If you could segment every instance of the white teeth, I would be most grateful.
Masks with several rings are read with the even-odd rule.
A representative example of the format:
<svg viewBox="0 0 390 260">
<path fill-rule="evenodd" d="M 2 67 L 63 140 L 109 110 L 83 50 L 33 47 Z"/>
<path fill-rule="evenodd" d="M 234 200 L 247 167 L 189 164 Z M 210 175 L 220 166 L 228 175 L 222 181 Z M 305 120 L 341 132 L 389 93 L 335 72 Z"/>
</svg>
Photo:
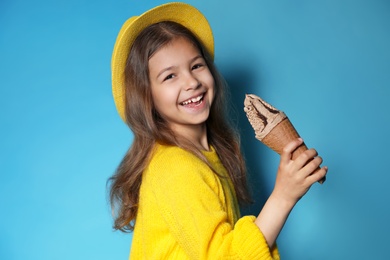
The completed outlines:
<svg viewBox="0 0 390 260">
<path fill-rule="evenodd" d="M 202 94 L 197 97 L 187 100 L 183 102 L 182 101 L 182 105 L 187 105 L 193 103 L 198 102 L 203 98 L 203 94 Z"/>
</svg>

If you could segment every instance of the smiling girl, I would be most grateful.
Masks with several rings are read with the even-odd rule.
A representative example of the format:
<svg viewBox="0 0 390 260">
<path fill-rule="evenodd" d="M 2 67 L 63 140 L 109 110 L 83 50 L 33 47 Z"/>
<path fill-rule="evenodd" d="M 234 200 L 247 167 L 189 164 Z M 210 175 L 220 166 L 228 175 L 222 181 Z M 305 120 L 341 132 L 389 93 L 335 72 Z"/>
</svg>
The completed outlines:
<svg viewBox="0 0 390 260">
<path fill-rule="evenodd" d="M 110 181 L 110 194 L 115 219 L 114 228 L 124 231 L 134 231 L 130 258 L 135 259 L 280 259 L 275 242 L 291 210 L 312 185 L 326 175 L 327 168 L 314 172 L 323 161 L 312 148 L 295 160 L 291 160 L 291 154 L 303 142 L 300 138 L 285 147 L 279 166 L 274 190 L 258 216 L 240 216 L 239 204 L 250 201 L 246 183 L 246 171 L 240 148 L 238 136 L 225 117 L 224 84 L 213 63 L 214 46 L 211 30 L 207 21 L 197 9 L 185 3 L 170 3 L 152 9 L 140 16 L 130 18 L 123 26 L 118 36 L 114 49 L 112 61 L 113 95 L 118 112 L 134 134 L 133 143 Z"/>
<path fill-rule="evenodd" d="M 151 92 L 154 105 L 159 114 L 166 122 L 171 130 L 178 136 L 184 137 L 190 141 L 198 150 L 209 150 L 207 135 L 207 128 L 205 123 L 209 116 L 214 97 L 214 80 L 202 55 L 199 49 L 187 39 L 183 37 L 178 37 L 173 39 L 154 54 L 149 60 L 149 73 Z"/>
</svg>

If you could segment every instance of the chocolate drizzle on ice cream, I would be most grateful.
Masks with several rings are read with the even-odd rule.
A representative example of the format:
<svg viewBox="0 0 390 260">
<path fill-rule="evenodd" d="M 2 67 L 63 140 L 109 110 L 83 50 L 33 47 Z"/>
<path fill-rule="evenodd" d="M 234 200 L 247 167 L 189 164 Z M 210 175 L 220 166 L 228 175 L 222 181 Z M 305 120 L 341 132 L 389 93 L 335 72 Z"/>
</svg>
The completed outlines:
<svg viewBox="0 0 390 260">
<path fill-rule="evenodd" d="M 283 112 L 278 110 L 257 96 L 252 94 L 247 94 L 244 103 L 244 111 L 245 111 L 249 121 L 255 131 L 256 138 L 261 141 L 270 131 L 284 119 L 287 117 Z"/>
</svg>

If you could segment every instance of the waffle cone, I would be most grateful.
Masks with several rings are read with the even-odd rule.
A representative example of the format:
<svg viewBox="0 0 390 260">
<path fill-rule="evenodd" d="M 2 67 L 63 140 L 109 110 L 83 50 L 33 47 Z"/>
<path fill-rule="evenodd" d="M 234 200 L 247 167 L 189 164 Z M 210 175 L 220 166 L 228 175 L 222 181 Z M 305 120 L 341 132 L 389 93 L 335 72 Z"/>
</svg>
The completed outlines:
<svg viewBox="0 0 390 260">
<path fill-rule="evenodd" d="M 287 117 L 283 120 L 272 129 L 261 141 L 267 146 L 279 154 L 281 154 L 285 146 L 290 142 L 300 137 L 298 133 L 288 118 Z M 300 146 L 293 152 L 292 157 L 293 160 L 299 156 L 302 153 L 308 149 L 304 143 Z"/>
<path fill-rule="evenodd" d="M 278 124 L 261 140 L 265 145 L 273 150 L 279 154 L 281 154 L 285 146 L 290 142 L 300 137 L 298 133 L 288 118 L 287 117 Z M 292 160 L 296 159 L 297 157 L 308 149 L 306 145 L 303 142 L 292 154 Z M 318 182 L 322 184 L 325 180 L 325 177 Z M 316 169 L 319 170 L 320 168 Z"/>
</svg>

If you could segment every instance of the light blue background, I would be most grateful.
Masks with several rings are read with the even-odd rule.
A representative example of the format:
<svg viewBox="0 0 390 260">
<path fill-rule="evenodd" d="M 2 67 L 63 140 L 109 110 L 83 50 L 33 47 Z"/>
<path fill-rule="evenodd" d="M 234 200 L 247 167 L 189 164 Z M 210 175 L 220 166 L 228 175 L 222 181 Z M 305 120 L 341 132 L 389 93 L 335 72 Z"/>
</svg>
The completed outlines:
<svg viewBox="0 0 390 260">
<path fill-rule="evenodd" d="M 257 203 L 244 211 L 256 214 L 272 189 L 279 157 L 256 140 L 242 110 L 244 93 L 254 93 L 286 112 L 308 145 L 317 149 L 329 167 L 328 181 L 323 185 L 315 184 L 292 212 L 278 240 L 283 259 L 385 259 L 388 255 L 390 179 L 389 169 L 390 93 L 390 4 L 387 0 L 271 1 L 224 1 L 211 0 L 207 1 L 187 1 L 200 9 L 208 18 L 214 30 L 216 45 L 216 63 L 232 88 L 232 105 L 236 108 L 242 130 L 243 146 L 251 173 L 251 182 Z M 1 0 L 0 5 L 0 206 L 0 260 L 27 259 L 31 260 L 72 259 L 127 259 L 132 236 L 112 231 L 110 211 L 106 195 L 106 180 L 112 174 L 131 142 L 132 135 L 117 115 L 111 95 L 110 70 L 111 51 L 118 31 L 125 20 L 165 1 L 99 0 L 95 1 Z"/>
</svg>

